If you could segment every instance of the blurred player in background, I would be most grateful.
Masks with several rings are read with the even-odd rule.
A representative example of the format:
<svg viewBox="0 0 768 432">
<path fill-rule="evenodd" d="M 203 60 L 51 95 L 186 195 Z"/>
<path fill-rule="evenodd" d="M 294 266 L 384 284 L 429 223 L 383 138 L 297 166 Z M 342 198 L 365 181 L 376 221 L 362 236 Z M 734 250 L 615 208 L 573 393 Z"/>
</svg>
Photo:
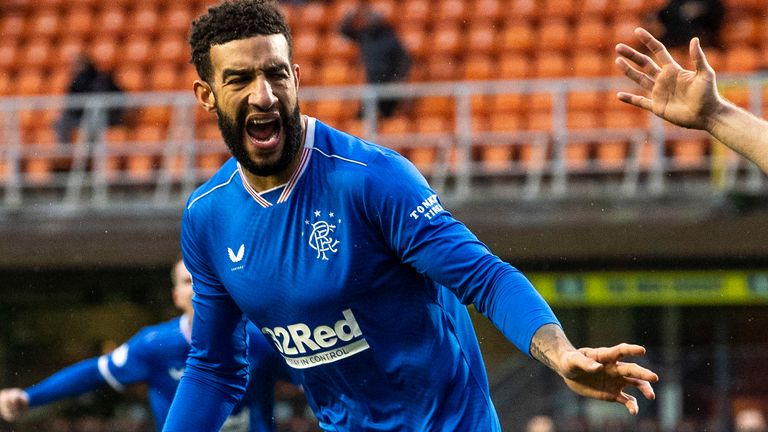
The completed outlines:
<svg viewBox="0 0 768 432">
<path fill-rule="evenodd" d="M 681 67 L 670 54 L 665 46 L 644 29 L 638 28 L 634 33 L 652 54 L 652 58 L 623 43 L 617 45 L 616 50 L 619 55 L 615 62 L 625 75 L 649 93 L 645 96 L 621 91 L 617 96 L 622 101 L 647 110 L 670 122 L 683 127 L 704 130 L 721 142 L 758 165 L 764 172 L 768 172 L 768 123 L 725 99 L 718 93 L 715 72 L 708 63 L 698 38 L 693 38 L 689 45 L 689 54 L 695 70 L 688 70 Z"/>
<path fill-rule="evenodd" d="M 32 407 L 40 406 L 59 400 L 80 395 L 107 384 L 117 391 L 122 391 L 127 385 L 141 382 L 147 384 L 149 402 L 157 430 L 161 430 L 184 369 L 191 342 L 191 325 L 194 312 L 192 305 L 193 292 L 191 276 L 180 259 L 172 269 L 173 290 L 172 295 L 174 305 L 183 312 L 181 316 L 166 322 L 144 328 L 127 342 L 107 355 L 82 361 L 58 372 L 39 383 L 25 389 L 11 388 L 0 391 L 0 415 L 7 421 L 17 421 Z M 277 379 L 290 380 L 284 362 L 258 330 L 249 325 L 250 338 L 248 358 L 250 365 L 250 377 L 248 389 L 245 396 L 221 430 L 228 432 L 265 432 L 274 430 L 273 418 L 274 388 Z"/>
<path fill-rule="evenodd" d="M 500 431 L 500 425 L 490 395 L 487 377 L 474 329 L 465 305 L 474 304 L 522 350 L 556 371 L 570 389 L 581 395 L 622 404 L 634 415 L 638 410 L 637 400 L 623 390 L 633 386 L 649 399 L 655 397 L 650 384 L 658 376 L 637 364 L 621 362 L 622 357 L 643 355 L 644 347 L 624 344 L 606 348 L 573 348 L 549 306 L 521 273 L 497 257 L 446 210 L 415 166 L 395 152 L 344 133 L 299 113 L 298 94 L 300 67 L 292 63 L 290 29 L 273 1 L 241 0 L 219 3 L 193 23 L 190 39 L 193 61 L 200 76 L 193 88 L 202 108 L 217 115 L 223 138 L 234 157 L 188 199 L 182 223 L 182 250 L 194 280 L 195 310 L 192 351 L 164 430 L 178 432 L 216 430 L 245 389 L 247 373 L 245 315 L 270 337 L 295 372 L 324 431 Z"/>
</svg>

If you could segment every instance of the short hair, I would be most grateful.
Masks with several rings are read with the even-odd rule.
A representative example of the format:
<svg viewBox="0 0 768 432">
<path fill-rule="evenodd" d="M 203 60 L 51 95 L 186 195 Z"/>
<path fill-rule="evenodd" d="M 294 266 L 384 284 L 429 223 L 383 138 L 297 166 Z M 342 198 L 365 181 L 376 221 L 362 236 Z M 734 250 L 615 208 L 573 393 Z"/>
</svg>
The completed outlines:
<svg viewBox="0 0 768 432">
<path fill-rule="evenodd" d="M 290 29 L 284 16 L 277 5 L 273 0 L 226 0 L 209 8 L 206 14 L 202 15 L 192 22 L 189 40 L 191 48 L 191 62 L 195 67 L 198 74 L 205 81 L 211 83 L 213 68 L 210 55 L 211 46 L 260 35 L 283 34 L 287 41 L 289 50 L 289 58 L 292 58 L 292 39 Z"/>
</svg>

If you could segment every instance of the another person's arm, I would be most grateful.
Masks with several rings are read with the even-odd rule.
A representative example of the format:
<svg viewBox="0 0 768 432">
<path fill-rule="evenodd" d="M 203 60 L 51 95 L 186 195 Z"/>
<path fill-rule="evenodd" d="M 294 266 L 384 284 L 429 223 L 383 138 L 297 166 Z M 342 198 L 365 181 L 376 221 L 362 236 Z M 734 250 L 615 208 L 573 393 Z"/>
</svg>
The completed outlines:
<svg viewBox="0 0 768 432">
<path fill-rule="evenodd" d="M 616 63 L 626 76 L 651 94 L 647 96 L 626 92 L 619 92 L 617 96 L 622 101 L 652 112 L 659 117 L 682 127 L 704 130 L 735 151 L 757 164 L 764 172 L 768 172 L 768 123 L 722 98 L 717 91 L 715 72 L 707 61 L 697 37 L 690 41 L 689 54 L 694 65 L 694 70 L 684 69 L 677 63 L 663 44 L 642 28 L 637 28 L 634 33 L 652 54 L 653 58 L 641 53 L 627 45 L 619 43 L 616 47 L 618 56 Z"/>
<path fill-rule="evenodd" d="M 641 346 L 624 344 L 608 348 L 575 348 L 569 342 L 552 310 L 522 273 L 496 256 L 463 225 L 443 209 L 435 194 L 414 167 L 406 162 L 398 162 L 394 157 L 389 169 L 378 170 L 364 189 L 372 204 L 370 217 L 379 223 L 386 240 L 404 262 L 454 292 L 462 303 L 475 305 L 478 311 L 487 316 L 522 352 L 539 360 L 560 375 L 568 386 L 579 395 L 624 404 L 632 415 L 638 412 L 637 400 L 622 391 L 627 387 L 636 387 L 649 399 L 655 398 L 650 383 L 659 379 L 654 373 L 633 363 L 621 363 L 623 356 L 643 355 L 645 351 Z M 413 210 L 418 207 L 425 209 L 423 214 Z"/>
</svg>

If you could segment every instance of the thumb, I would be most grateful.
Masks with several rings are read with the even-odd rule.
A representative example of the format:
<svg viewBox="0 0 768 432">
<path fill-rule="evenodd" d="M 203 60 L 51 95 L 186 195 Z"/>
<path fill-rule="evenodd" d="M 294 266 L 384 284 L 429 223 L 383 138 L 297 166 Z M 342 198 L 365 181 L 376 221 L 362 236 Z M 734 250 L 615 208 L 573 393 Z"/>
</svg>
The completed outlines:
<svg viewBox="0 0 768 432">
<path fill-rule="evenodd" d="M 689 47 L 689 55 L 693 62 L 696 71 L 710 73 L 712 70 L 706 58 L 706 56 L 701 46 L 700 38 L 696 37 L 691 39 Z"/>
</svg>

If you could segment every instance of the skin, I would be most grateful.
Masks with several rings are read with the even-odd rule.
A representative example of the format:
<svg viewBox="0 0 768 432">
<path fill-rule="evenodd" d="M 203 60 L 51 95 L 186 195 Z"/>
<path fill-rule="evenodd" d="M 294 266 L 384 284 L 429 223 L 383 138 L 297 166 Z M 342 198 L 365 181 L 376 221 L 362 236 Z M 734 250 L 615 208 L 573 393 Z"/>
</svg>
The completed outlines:
<svg viewBox="0 0 768 432">
<path fill-rule="evenodd" d="M 615 63 L 623 73 L 648 93 L 644 95 L 621 91 L 617 95 L 619 100 L 651 112 L 659 117 L 682 127 L 704 130 L 721 142 L 759 166 L 764 172 L 768 172 L 768 123 L 722 98 L 717 91 L 716 74 L 707 61 L 698 38 L 693 38 L 689 45 L 689 55 L 694 66 L 693 70 L 684 69 L 675 60 L 664 45 L 643 28 L 637 28 L 634 35 L 650 50 L 651 56 L 646 55 L 623 43 L 616 45 L 617 58 Z"/>
<path fill-rule="evenodd" d="M 192 301 L 193 296 L 192 281 L 192 277 L 181 260 L 174 265 L 171 275 L 173 284 L 172 293 L 172 298 L 174 305 L 188 317 L 190 324 L 194 313 Z M 20 420 L 29 410 L 29 396 L 22 388 L 7 388 L 0 391 L 0 415 L 6 422 L 14 422 Z"/>
<path fill-rule="evenodd" d="M 280 119 L 281 129 L 276 145 L 263 146 L 255 144 L 243 128 L 242 135 L 242 145 L 248 158 L 254 163 L 260 165 L 276 164 L 286 150 L 286 133 L 284 113 L 294 112 L 298 108 L 299 66 L 290 62 L 288 43 L 283 35 L 276 34 L 267 36 L 257 36 L 212 46 L 210 53 L 214 74 L 210 84 L 200 80 L 194 81 L 194 92 L 199 103 L 207 111 L 235 119 L 239 110 L 245 110 L 247 119 Z M 286 167 L 275 174 L 262 176 L 246 170 L 245 175 L 249 185 L 257 191 L 264 191 L 286 183 L 298 165 L 300 150 Z M 302 120 L 301 131 L 302 138 L 306 127 Z"/>
</svg>

